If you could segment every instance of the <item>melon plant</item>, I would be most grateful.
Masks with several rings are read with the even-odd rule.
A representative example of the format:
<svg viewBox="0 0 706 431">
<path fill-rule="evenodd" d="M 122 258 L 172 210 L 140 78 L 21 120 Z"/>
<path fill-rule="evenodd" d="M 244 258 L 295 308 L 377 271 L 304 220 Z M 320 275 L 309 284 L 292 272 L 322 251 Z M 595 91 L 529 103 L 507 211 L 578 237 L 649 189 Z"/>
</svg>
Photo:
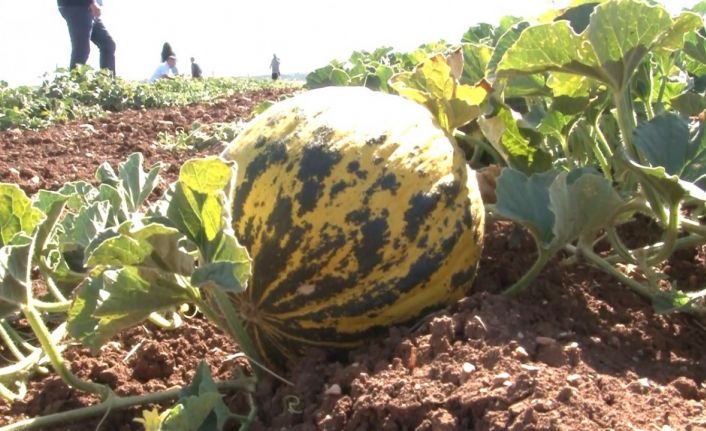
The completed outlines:
<svg viewBox="0 0 706 431">
<path fill-rule="evenodd" d="M 274 105 L 253 120 L 223 152 L 222 157 L 238 164 L 233 216 L 235 235 L 251 254 L 254 270 L 246 292 L 230 295 L 257 347 L 267 361 L 276 363 L 311 346 L 330 348 L 351 348 L 389 325 L 407 322 L 464 296 L 471 286 L 481 253 L 484 228 L 484 210 L 475 176 L 452 137 L 443 131 L 427 108 L 401 97 L 376 92 L 360 87 L 332 87 L 313 90 Z"/>
</svg>

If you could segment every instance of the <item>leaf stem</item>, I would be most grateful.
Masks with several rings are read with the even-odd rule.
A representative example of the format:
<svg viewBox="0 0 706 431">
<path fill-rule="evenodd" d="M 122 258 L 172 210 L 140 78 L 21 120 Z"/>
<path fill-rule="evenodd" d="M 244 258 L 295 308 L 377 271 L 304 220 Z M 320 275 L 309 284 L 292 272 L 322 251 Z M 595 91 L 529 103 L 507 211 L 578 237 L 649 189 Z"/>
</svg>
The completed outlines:
<svg viewBox="0 0 706 431">
<path fill-rule="evenodd" d="M 547 263 L 555 253 L 555 252 L 548 251 L 538 246 L 538 254 L 537 258 L 529 270 L 515 283 L 504 291 L 503 295 L 510 297 L 515 297 L 525 290 L 540 273 Z"/>
<path fill-rule="evenodd" d="M 111 395 L 107 400 L 96 405 L 73 410 L 25 420 L 2 427 L 0 431 L 19 431 L 35 429 L 49 429 L 59 424 L 83 420 L 101 415 L 112 410 L 126 408 L 131 406 L 165 402 L 179 397 L 182 388 L 175 388 L 167 390 L 148 394 L 126 397 Z M 241 379 L 216 383 L 218 390 L 244 390 L 252 393 L 256 387 L 251 378 L 243 378 L 247 380 Z"/>
<path fill-rule="evenodd" d="M 19 361 L 21 361 L 27 357 L 20 351 L 15 342 L 10 334 L 7 330 L 6 323 L 3 319 L 0 325 L 0 338 L 15 358 Z"/>
<path fill-rule="evenodd" d="M 172 320 L 163 317 L 160 313 L 154 312 L 148 316 L 149 321 L 156 325 L 161 329 L 166 330 L 172 330 L 180 327 L 182 323 L 181 318 L 177 312 L 173 313 Z"/>
<path fill-rule="evenodd" d="M 50 336 L 47 328 L 43 321 L 41 316 L 30 301 L 30 303 L 21 305 L 21 309 L 44 351 L 49 359 L 56 372 L 68 385 L 78 389 L 98 395 L 101 399 L 105 399 L 112 394 L 112 390 L 107 386 L 88 381 L 83 380 L 74 375 L 66 365 L 62 356 Z"/>
<path fill-rule="evenodd" d="M 669 217 L 664 236 L 662 247 L 658 248 L 658 253 L 648 259 L 647 264 L 653 266 L 669 258 L 674 251 L 676 240 L 678 236 L 680 214 L 679 210 L 680 206 L 678 201 L 677 203 L 671 206 L 669 210 Z"/>
<path fill-rule="evenodd" d="M 579 251 L 584 258 L 605 272 L 611 275 L 627 286 L 636 293 L 652 301 L 653 295 L 649 288 L 638 282 L 628 277 L 618 270 L 588 247 L 580 246 Z"/>
<path fill-rule="evenodd" d="M 230 298 L 220 288 L 214 288 L 212 291 L 214 298 L 220 309 L 225 319 L 230 333 L 234 335 L 242 350 L 248 357 L 253 359 L 257 364 L 262 364 L 257 351 L 250 337 L 241 322 L 237 312 L 233 306 Z M 254 367 L 258 380 L 261 375 L 258 367 Z"/>
</svg>

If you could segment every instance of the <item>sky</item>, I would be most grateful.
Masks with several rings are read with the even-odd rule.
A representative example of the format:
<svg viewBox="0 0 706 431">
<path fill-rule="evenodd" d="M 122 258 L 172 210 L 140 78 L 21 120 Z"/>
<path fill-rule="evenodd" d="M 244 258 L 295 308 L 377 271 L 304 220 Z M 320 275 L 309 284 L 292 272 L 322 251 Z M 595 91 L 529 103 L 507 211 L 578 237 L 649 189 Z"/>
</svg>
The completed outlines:
<svg viewBox="0 0 706 431">
<path fill-rule="evenodd" d="M 332 59 L 346 60 L 354 50 L 372 50 L 381 46 L 390 46 L 406 52 L 426 43 L 442 39 L 456 43 L 469 27 L 479 22 L 498 23 L 500 16 L 512 15 L 530 18 L 548 10 L 556 0 L 436 0 L 429 2 L 390 0 L 355 0 L 351 1 L 311 0 L 288 1 L 280 0 L 202 0 L 198 2 L 166 0 L 104 0 L 103 21 L 116 42 L 117 74 L 125 79 L 136 80 L 148 79 L 159 64 L 162 44 L 169 41 L 177 55 L 179 71 L 189 73 L 189 57 L 194 56 L 207 76 L 250 76 L 267 75 L 273 52 L 280 57 L 282 74 L 306 73 L 325 65 Z M 11 85 L 38 84 L 45 73 L 68 66 L 70 45 L 66 24 L 57 9 L 56 0 L 0 0 L 0 78 Z M 697 0 L 661 0 L 672 13 L 694 4 Z M 93 44 L 88 64 L 98 66 L 98 50 Z"/>
</svg>

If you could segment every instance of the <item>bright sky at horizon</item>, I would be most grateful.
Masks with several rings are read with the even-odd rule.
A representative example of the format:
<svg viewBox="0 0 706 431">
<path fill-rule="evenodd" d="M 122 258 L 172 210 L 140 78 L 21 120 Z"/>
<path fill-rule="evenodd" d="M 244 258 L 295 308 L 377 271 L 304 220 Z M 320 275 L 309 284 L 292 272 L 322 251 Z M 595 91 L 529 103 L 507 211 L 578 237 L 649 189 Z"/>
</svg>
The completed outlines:
<svg viewBox="0 0 706 431">
<path fill-rule="evenodd" d="M 179 59 L 178 67 L 182 73 L 189 73 L 189 57 L 195 56 L 207 76 L 249 76 L 268 75 L 271 55 L 276 52 L 281 61 L 282 73 L 307 73 L 333 59 L 346 60 L 354 50 L 372 50 L 382 45 L 406 51 L 425 43 L 443 39 L 456 43 L 470 26 L 479 22 L 497 23 L 500 17 L 507 15 L 533 17 L 551 8 L 553 0 L 503 0 L 492 2 L 465 0 L 435 0 L 433 7 L 422 7 L 418 4 L 392 0 L 358 0 L 346 3 L 323 0 L 237 2 L 225 0 L 203 0 L 197 3 L 162 0 L 104 0 L 103 21 L 116 42 L 117 74 L 123 78 L 134 80 L 148 79 L 159 63 L 159 53 L 164 42 L 170 42 Z M 54 0 L 26 1 L 0 0 L 0 16 L 4 17 L 0 31 L 0 79 L 13 85 L 38 84 L 43 74 L 68 65 L 70 50 L 68 31 Z M 672 13 L 694 4 L 698 0 L 661 0 Z M 93 44 L 89 64 L 97 68 L 98 50 Z"/>
</svg>

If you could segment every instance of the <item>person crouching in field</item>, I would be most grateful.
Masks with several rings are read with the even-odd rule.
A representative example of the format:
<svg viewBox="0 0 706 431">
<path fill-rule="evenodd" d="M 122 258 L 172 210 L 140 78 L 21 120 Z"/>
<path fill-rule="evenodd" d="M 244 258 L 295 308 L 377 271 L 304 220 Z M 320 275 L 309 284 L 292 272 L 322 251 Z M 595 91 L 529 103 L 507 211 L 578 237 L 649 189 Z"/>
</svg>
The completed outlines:
<svg viewBox="0 0 706 431">
<path fill-rule="evenodd" d="M 176 66 L 177 59 L 175 55 L 170 55 L 165 62 L 161 63 L 157 68 L 151 77 L 149 82 L 154 82 L 160 79 L 174 79 L 178 73 Z"/>
</svg>

